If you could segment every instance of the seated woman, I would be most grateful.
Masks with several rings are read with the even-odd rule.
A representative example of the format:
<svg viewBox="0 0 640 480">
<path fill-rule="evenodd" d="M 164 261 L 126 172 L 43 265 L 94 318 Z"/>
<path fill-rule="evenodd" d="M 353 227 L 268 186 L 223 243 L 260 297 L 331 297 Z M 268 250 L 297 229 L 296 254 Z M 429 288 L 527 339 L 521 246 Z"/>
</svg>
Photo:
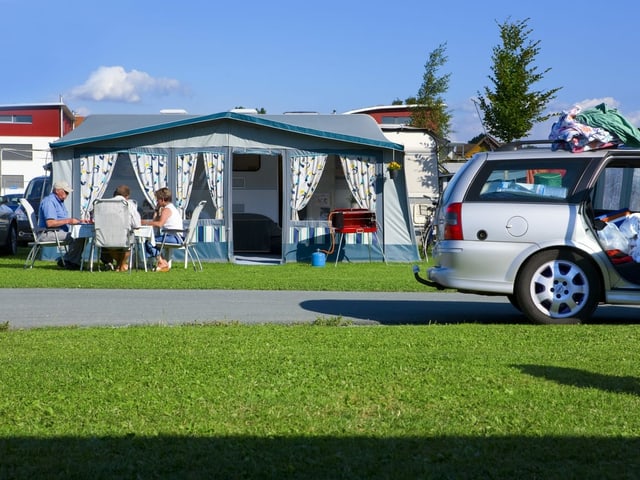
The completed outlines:
<svg viewBox="0 0 640 480">
<path fill-rule="evenodd" d="M 172 194 L 169 188 L 163 187 L 155 192 L 156 202 L 156 207 L 154 215 L 151 220 L 142 220 L 142 225 L 149 225 L 160 229 L 173 230 L 183 230 L 183 223 L 181 214 L 172 202 Z M 170 264 L 161 255 L 160 247 L 162 243 L 170 243 L 179 244 L 183 240 L 176 234 L 165 234 L 161 232 L 156 238 L 156 245 L 153 245 L 149 242 L 146 243 L 146 250 L 149 256 L 156 258 L 156 271 L 165 272 L 170 270 Z"/>
</svg>

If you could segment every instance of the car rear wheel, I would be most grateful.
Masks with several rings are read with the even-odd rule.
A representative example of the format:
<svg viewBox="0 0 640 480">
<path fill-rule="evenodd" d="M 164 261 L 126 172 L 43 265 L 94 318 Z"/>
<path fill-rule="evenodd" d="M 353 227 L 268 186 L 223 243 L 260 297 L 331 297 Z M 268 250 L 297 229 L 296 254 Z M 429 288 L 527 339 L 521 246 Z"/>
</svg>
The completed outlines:
<svg viewBox="0 0 640 480">
<path fill-rule="evenodd" d="M 522 311 L 520 304 L 516 296 L 517 295 L 511 294 L 513 295 L 507 295 L 507 298 L 512 306 L 519 311 Z"/>
<path fill-rule="evenodd" d="M 522 312 L 533 322 L 541 324 L 570 324 L 586 322 L 591 316 L 599 303 L 601 285 L 595 267 L 588 259 L 578 253 L 566 250 L 548 250 L 534 255 L 524 266 L 516 281 L 515 294 Z"/>
</svg>

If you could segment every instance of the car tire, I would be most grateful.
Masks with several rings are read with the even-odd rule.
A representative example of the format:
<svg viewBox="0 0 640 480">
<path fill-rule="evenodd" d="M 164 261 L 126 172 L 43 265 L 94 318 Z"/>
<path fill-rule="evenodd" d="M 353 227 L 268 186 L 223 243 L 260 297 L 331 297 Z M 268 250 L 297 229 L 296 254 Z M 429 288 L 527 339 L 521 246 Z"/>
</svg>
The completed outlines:
<svg viewBox="0 0 640 480">
<path fill-rule="evenodd" d="M 531 257 L 524 266 L 517 278 L 514 292 L 521 310 L 529 320 L 539 324 L 572 324 L 586 322 L 592 315 L 598 305 L 601 293 L 601 285 L 596 269 L 590 260 L 577 252 L 555 249 L 541 252 Z"/>
<path fill-rule="evenodd" d="M 18 245 L 17 238 L 17 227 L 14 222 L 10 227 L 8 232 L 7 237 L 5 244 L 1 249 L 2 254 L 7 255 L 11 255 L 13 256 L 17 254 L 17 249 Z"/>
<path fill-rule="evenodd" d="M 518 300 L 517 296 L 514 294 L 510 295 L 507 295 L 507 298 L 512 306 L 516 309 L 521 312 L 523 310 L 522 309 Z"/>
</svg>

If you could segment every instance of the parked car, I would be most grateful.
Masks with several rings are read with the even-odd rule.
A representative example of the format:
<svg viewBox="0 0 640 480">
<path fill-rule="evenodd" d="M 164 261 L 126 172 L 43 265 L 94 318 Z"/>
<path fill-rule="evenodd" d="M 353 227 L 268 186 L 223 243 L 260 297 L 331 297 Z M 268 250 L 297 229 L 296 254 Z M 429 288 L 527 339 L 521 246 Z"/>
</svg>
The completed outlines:
<svg viewBox="0 0 640 480">
<path fill-rule="evenodd" d="M 2 196 L 3 200 L 11 209 L 15 211 L 20 205 L 19 200 L 24 197 L 24 193 L 14 193 L 10 194 L 6 194 Z"/>
<path fill-rule="evenodd" d="M 39 208 L 42 198 L 50 193 L 52 185 L 50 175 L 45 175 L 36 177 L 30 180 L 24 193 L 23 197 L 27 199 L 34 209 L 37 215 Z M 16 210 L 18 229 L 17 233 L 19 244 L 26 244 L 34 239 L 27 216 L 22 207 L 18 207 Z"/>
<path fill-rule="evenodd" d="M 433 252 L 434 266 L 429 268 L 425 279 L 414 269 L 416 278 L 424 284 L 476 294 L 503 295 L 532 322 L 543 324 L 568 324 L 588 321 L 599 304 L 640 305 L 640 246 L 636 249 L 635 244 L 640 215 L 640 150 L 624 148 L 587 151 L 582 153 L 552 150 L 550 145 L 520 145 L 510 149 L 477 154 L 457 172 L 443 193 L 436 215 L 437 233 Z"/>
<path fill-rule="evenodd" d="M 8 204 L 4 197 L 0 196 L 0 254 L 9 255 L 15 255 L 17 252 L 17 221 L 15 212 Z"/>
</svg>

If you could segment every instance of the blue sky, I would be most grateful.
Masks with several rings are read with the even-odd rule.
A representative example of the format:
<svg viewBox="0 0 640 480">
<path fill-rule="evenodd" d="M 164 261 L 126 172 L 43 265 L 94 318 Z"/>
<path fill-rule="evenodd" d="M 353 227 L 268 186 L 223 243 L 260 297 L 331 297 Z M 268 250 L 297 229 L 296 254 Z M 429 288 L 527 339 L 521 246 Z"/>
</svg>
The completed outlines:
<svg viewBox="0 0 640 480">
<path fill-rule="evenodd" d="M 327 114 L 386 104 L 418 94 L 429 53 L 445 42 L 448 61 L 439 74 L 451 73 L 446 101 L 453 116 L 451 141 L 466 141 L 483 130 L 471 98 L 490 84 L 492 48 L 500 44 L 498 23 L 529 19 L 530 39 L 542 42 L 535 64 L 540 70 L 551 69 L 534 88 L 538 90 L 562 87 L 548 111 L 558 112 L 577 104 L 586 107 L 603 102 L 616 109 L 636 125 L 640 124 L 640 63 L 637 59 L 637 3 L 631 2 L 623 9 L 606 10 L 606 4 L 589 0 L 574 4 L 543 0 L 534 3 L 496 0 L 432 2 L 424 0 L 326 0 L 322 2 L 244 0 L 112 0 L 104 3 L 91 0 L 0 0 L 4 44 L 1 50 L 0 104 L 55 102 L 61 98 L 73 110 L 81 114 L 104 113 L 157 113 L 162 109 L 183 109 L 192 114 L 218 113 L 235 107 L 264 108 L 271 114 L 302 110 Z M 535 127 L 531 136 L 545 139 L 555 118 Z"/>
</svg>

